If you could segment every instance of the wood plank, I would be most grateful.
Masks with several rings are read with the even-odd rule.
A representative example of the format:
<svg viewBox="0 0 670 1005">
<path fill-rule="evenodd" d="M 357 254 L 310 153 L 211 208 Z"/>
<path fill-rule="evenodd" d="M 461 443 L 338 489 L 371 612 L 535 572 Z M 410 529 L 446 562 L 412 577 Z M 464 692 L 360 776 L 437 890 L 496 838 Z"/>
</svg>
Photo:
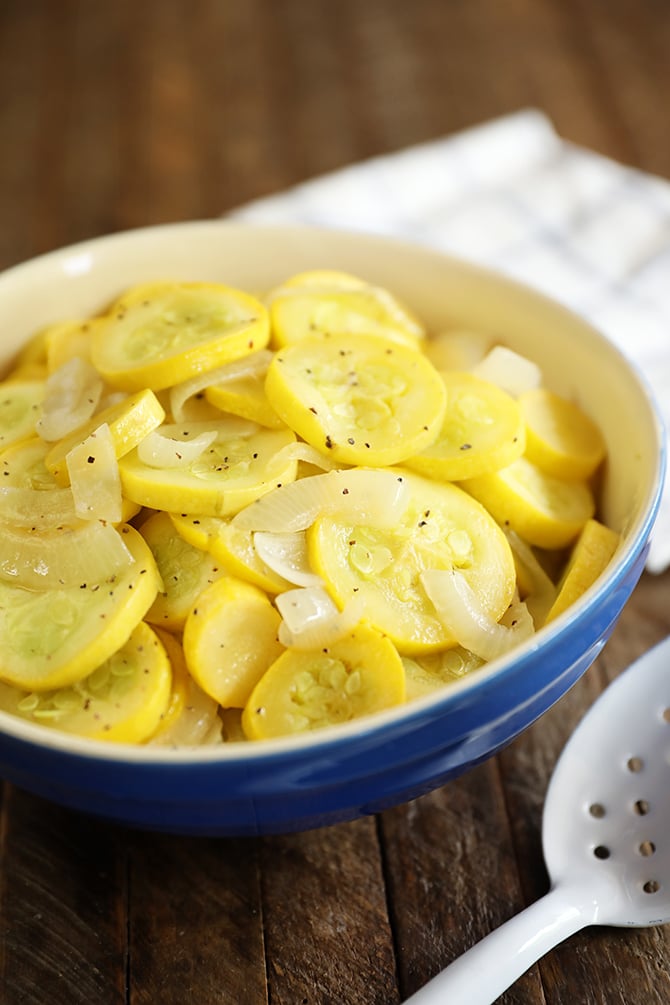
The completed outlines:
<svg viewBox="0 0 670 1005">
<path fill-rule="evenodd" d="M 125 1005 L 126 937 L 126 871 L 123 844 L 114 826 L 57 807 L 5 784 L 2 811 L 2 836 L 0 886 L 0 992 L 3 1003 L 29 1002 L 36 1005 Z"/>
<path fill-rule="evenodd" d="M 393 945 L 388 919 L 375 822 L 369 817 L 354 822 L 298 834 L 266 838 L 261 842 L 260 857 L 262 871 L 263 909 L 271 1005 L 391 1005 L 398 1002 Z"/>
<path fill-rule="evenodd" d="M 253 840 L 201 839 L 137 833 L 129 837 L 130 884 L 129 905 L 129 994 L 132 1005 L 180 1004 L 187 1001 L 231 1005 L 260 1005 L 267 1001 L 257 849 Z"/>
<path fill-rule="evenodd" d="M 33 202 L 39 168 L 38 154 L 41 110 L 44 99 L 42 87 L 43 79 L 35 64 L 46 48 L 47 26 L 40 10 L 30 6 L 14 4 L 4 11 L 0 19 L 0 115 L 0 142 L 4 153 L 0 160 L 0 269 L 31 257 L 35 252 L 34 235 L 31 228 L 33 217 Z"/>
<path fill-rule="evenodd" d="M 576 28 L 589 37 L 593 56 L 591 65 L 594 83 L 598 86 L 611 118 L 617 117 L 627 138 L 627 159 L 644 170 L 670 177 L 670 142 L 666 130 L 658 127 L 667 115 L 667 96 L 670 86 L 670 8 L 664 2 L 629 3 L 625 0 L 613 0 L 605 8 L 591 0 L 569 0 Z"/>
<path fill-rule="evenodd" d="M 382 814 L 381 823 L 390 910 L 399 953 L 399 966 L 403 998 L 425 984 L 428 980 L 523 906 L 506 805 L 496 760 L 491 760 L 426 796 Z M 542 999 L 536 973 L 523 978 L 509 1002 L 541 1003 Z"/>
</svg>

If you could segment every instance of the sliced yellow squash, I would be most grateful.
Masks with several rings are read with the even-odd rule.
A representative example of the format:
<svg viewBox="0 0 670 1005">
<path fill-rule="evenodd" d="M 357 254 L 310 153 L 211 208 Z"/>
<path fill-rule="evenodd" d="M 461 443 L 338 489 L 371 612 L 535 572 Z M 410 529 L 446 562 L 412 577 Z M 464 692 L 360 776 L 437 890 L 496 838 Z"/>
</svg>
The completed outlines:
<svg viewBox="0 0 670 1005">
<path fill-rule="evenodd" d="M 140 460 L 137 448 L 119 460 L 119 468 L 124 495 L 140 505 L 176 513 L 198 513 L 209 516 L 231 515 L 278 485 L 295 480 L 297 472 L 297 461 L 276 462 L 275 457 L 283 447 L 296 439 L 290 430 L 262 430 L 241 435 L 230 434 L 229 423 L 210 423 L 209 428 L 219 432 L 215 441 L 203 451 L 197 459 L 184 467 L 170 468 L 154 467 Z M 185 440 L 191 434 L 192 427 L 185 425 L 182 430 Z"/>
<path fill-rule="evenodd" d="M 280 428 L 284 426 L 284 422 L 277 414 L 268 401 L 263 382 L 254 376 L 245 376 L 219 384 L 213 384 L 206 388 L 204 393 L 207 401 L 222 411 L 245 418 L 268 428 Z"/>
<path fill-rule="evenodd" d="M 274 594 L 290 588 L 291 584 L 271 569 L 260 558 L 255 548 L 251 531 L 239 529 L 233 522 L 218 517 L 193 516 L 185 514 L 169 514 L 178 533 L 188 542 L 194 546 L 210 553 L 214 559 L 222 565 L 229 574 L 249 582 L 270 594 Z"/>
<path fill-rule="evenodd" d="M 557 549 L 567 546 L 577 537 L 586 522 L 595 513 L 595 502 L 593 494 L 587 483 L 579 481 L 567 481 L 547 474 L 524 456 L 501 470 L 463 481 L 462 485 L 474 498 L 478 499 L 501 525 L 514 531 L 529 543 L 542 548 Z"/>
<path fill-rule="evenodd" d="M 541 469 L 554 476 L 567 479 L 584 480 L 591 476 L 604 458 L 606 451 L 604 439 L 598 427 L 576 404 L 544 388 L 538 388 L 521 395 L 519 402 L 526 427 L 526 456 Z"/>
<path fill-rule="evenodd" d="M 403 657 L 403 665 L 405 670 L 407 699 L 409 701 L 422 697 L 462 678 L 482 666 L 484 660 L 460 646 L 443 651 L 411 657 Z"/>
<path fill-rule="evenodd" d="M 431 445 L 405 461 L 410 468 L 435 479 L 457 481 L 487 473 L 506 466 L 523 454 L 525 443 L 525 428 L 519 406 L 513 398 L 495 385 L 465 372 L 455 371 L 442 371 L 441 375 L 447 391 L 447 402 L 441 431 Z"/>
<path fill-rule="evenodd" d="M 168 632 L 155 628 L 156 633 L 164 646 L 172 667 L 172 690 L 169 703 L 157 729 L 148 740 L 148 744 L 175 747 L 207 745 L 222 742 L 223 725 L 219 715 L 219 705 L 215 700 L 205 694 L 188 672 L 181 643 Z"/>
<path fill-rule="evenodd" d="M 36 424 L 41 412 L 41 405 L 45 392 L 45 382 L 41 380 L 8 380 L 0 383 L 0 450 L 20 441 L 24 441 L 35 436 Z"/>
<path fill-rule="evenodd" d="M 419 351 L 375 337 L 342 335 L 330 338 L 308 337 L 276 353 L 267 373 L 265 388 L 270 403 L 280 417 L 306 441 L 341 464 L 377 466 L 395 464 L 421 451 L 431 443 L 439 433 L 446 407 L 446 390 L 439 373 Z"/>
<path fill-rule="evenodd" d="M 314 334 L 330 336 L 358 334 L 379 336 L 394 342 L 414 347 L 425 333 L 417 318 L 386 289 L 370 284 L 352 275 L 334 270 L 316 270 L 295 275 L 269 294 L 269 301 L 273 343 L 280 348 Z"/>
<path fill-rule="evenodd" d="M 37 724 L 92 739 L 141 744 L 156 730 L 169 703 L 172 675 L 170 662 L 160 640 L 150 627 L 141 622 L 122 646 L 86 677 L 70 685 L 53 690 L 28 692 L 0 682 L 0 708 Z"/>
<path fill-rule="evenodd" d="M 436 483 L 415 474 L 405 473 L 404 477 L 410 493 L 409 504 L 404 513 L 392 527 L 381 528 L 362 524 L 356 525 L 334 517 L 321 516 L 307 532 L 310 566 L 325 582 L 329 591 L 341 609 L 356 598 L 360 600 L 367 620 L 379 630 L 385 632 L 403 654 L 424 652 L 456 645 L 456 640 L 441 622 L 420 581 L 421 573 L 427 569 L 459 569 L 479 598 L 487 614 L 495 620 L 500 618 L 512 600 L 515 584 L 514 562 L 508 542 L 501 530 L 485 509 L 459 488 L 449 483 Z"/>
<path fill-rule="evenodd" d="M 223 574 L 221 567 L 211 555 L 190 544 L 181 536 L 167 513 L 157 512 L 144 521 L 140 529 L 140 533 L 149 546 L 155 559 L 163 586 L 145 617 L 148 622 L 167 629 L 180 631 L 183 627 L 187 616 L 200 593 Z"/>
<path fill-rule="evenodd" d="M 225 707 L 243 707 L 257 681 L 283 650 L 277 639 L 280 617 L 264 593 L 246 582 L 225 576 L 211 585 L 200 595 L 186 620 L 183 636 L 184 653 L 189 671 L 202 689 Z"/>
<path fill-rule="evenodd" d="M 269 341 L 269 325 L 266 309 L 257 299 L 241 291 L 221 284 L 190 282 L 146 283 L 128 290 L 110 309 L 93 331 L 91 339 L 91 359 L 101 375 L 113 386 L 130 391 L 150 388 L 155 391 L 185 380 L 192 375 L 213 369 L 262 347 Z"/>
<path fill-rule="evenodd" d="M 389 639 L 379 632 L 367 626 L 360 626 L 348 636 L 330 647 L 311 652 L 288 650 L 279 657 L 262 677 L 251 694 L 242 714 L 243 731 L 249 740 L 258 740 L 305 732 L 345 722 L 401 704 L 405 699 L 405 673 L 400 657 Z"/>
<path fill-rule="evenodd" d="M 29 590 L 0 580 L 0 680 L 26 690 L 44 691 L 63 687 L 80 681 L 124 645 L 153 602 L 160 584 L 156 565 L 148 546 L 132 527 L 123 527 L 123 538 L 134 560 L 121 573 L 102 579 L 96 573 L 96 553 L 90 553 L 90 577 L 78 584 L 45 590 Z"/>
<path fill-rule="evenodd" d="M 621 541 L 620 535 L 596 520 L 591 519 L 587 521 L 572 549 L 567 565 L 559 582 L 557 595 L 545 619 L 545 623 L 550 622 L 575 602 L 596 580 L 609 564 Z"/>
</svg>

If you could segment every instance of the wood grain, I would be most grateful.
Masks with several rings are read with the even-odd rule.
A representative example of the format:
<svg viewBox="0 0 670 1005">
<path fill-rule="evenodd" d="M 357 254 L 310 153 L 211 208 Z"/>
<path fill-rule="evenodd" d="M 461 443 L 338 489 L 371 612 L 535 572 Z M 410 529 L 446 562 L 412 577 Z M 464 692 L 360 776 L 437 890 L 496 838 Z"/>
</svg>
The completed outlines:
<svg viewBox="0 0 670 1005">
<path fill-rule="evenodd" d="M 264 839 L 261 846 L 263 905 L 270 998 L 273 1005 L 297 1005 L 318 1002 L 327 1005 L 395 1005 L 397 999 L 394 952 L 389 923 L 375 821 L 369 818 L 312 832 Z"/>
<path fill-rule="evenodd" d="M 422 0 L 244 0 L 122 0 L 100 5 L 69 0 L 0 0 L 0 269 L 72 241 L 146 224 L 216 216 L 244 202 L 359 160 L 437 138 L 527 106 L 543 109 L 566 139 L 670 178 L 667 96 L 670 91 L 670 6 L 663 0 Z M 670 575 L 644 576 L 600 660 L 553 710 L 495 759 L 441 789 L 375 817 L 301 834 L 252 840 L 188 839 L 133 831 L 90 819 L 4 785 L 0 812 L 0 1005 L 173 1005 L 396 1005 L 481 936 L 545 892 L 548 882 L 539 841 L 543 800 L 553 765 L 571 730 L 606 683 L 670 630 Z M 666 929 L 643 931 L 593 929 L 575 936 L 534 967 L 500 999 L 506 1005 L 660 1005 L 670 1000 L 670 935 Z"/>
<path fill-rule="evenodd" d="M 242 1005 L 266 1001 L 266 980 L 258 855 L 254 842 L 223 840 L 189 840 L 157 835 L 128 834 L 129 848 L 129 953 L 128 992 L 130 1001 L 149 1005 L 173 1000 L 219 1002 L 223 1005 Z"/>
<path fill-rule="evenodd" d="M 117 829 L 51 805 L 5 785 L 2 812 L 2 853 L 0 877 L 0 999 L 3 1003 L 36 1002 L 49 1001 L 56 1005 L 83 1005 L 94 1001 L 104 1005 L 118 1005 L 125 1001 L 125 977 L 128 951 L 126 925 L 126 854 Z"/>
</svg>

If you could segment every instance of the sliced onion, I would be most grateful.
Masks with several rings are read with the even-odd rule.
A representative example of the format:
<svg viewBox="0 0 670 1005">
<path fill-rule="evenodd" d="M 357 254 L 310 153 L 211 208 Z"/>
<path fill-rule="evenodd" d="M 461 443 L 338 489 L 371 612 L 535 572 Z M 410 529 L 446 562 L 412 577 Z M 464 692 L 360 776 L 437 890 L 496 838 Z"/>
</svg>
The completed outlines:
<svg viewBox="0 0 670 1005">
<path fill-rule="evenodd" d="M 101 412 L 116 406 L 127 399 L 128 395 L 127 392 L 121 391 L 117 391 L 110 389 L 106 389 L 103 393 L 99 401 L 97 408 L 97 412 Z"/>
<path fill-rule="evenodd" d="M 95 522 L 82 522 L 47 532 L 38 533 L 6 525 L 0 526 L 0 578 L 23 588 L 40 590 L 103 582 L 133 562 L 132 556 L 120 534 L 112 525 Z"/>
<path fill-rule="evenodd" d="M 203 691 L 189 674 L 183 708 L 175 720 L 167 725 L 148 741 L 148 745 L 175 747 L 214 745 L 223 742 L 222 731 L 222 722 L 218 714 L 218 703 Z"/>
<path fill-rule="evenodd" d="M 323 584 L 322 578 L 311 570 L 308 558 L 305 532 L 285 533 L 257 532 L 253 534 L 253 544 L 258 557 L 273 571 L 290 583 L 303 587 L 318 586 Z"/>
<path fill-rule="evenodd" d="M 515 558 L 526 572 L 532 584 L 531 589 L 524 599 L 536 625 L 543 624 L 547 614 L 555 599 L 557 592 L 557 588 L 537 558 L 530 545 L 514 532 L 507 529 L 506 535 Z"/>
<path fill-rule="evenodd" d="M 0 522 L 16 526 L 41 530 L 72 523 L 76 516 L 73 494 L 70 488 L 37 489 L 17 486 L 1 486 L 0 491 Z"/>
<path fill-rule="evenodd" d="M 216 430 L 209 429 L 187 440 L 177 434 L 181 427 L 171 426 L 163 426 L 148 434 L 138 446 L 137 453 L 140 460 L 145 464 L 155 468 L 174 469 L 187 467 L 197 460 L 201 455 L 217 438 L 218 434 Z M 172 430 L 176 435 L 169 435 Z"/>
<path fill-rule="evenodd" d="M 103 391 L 103 381 L 91 363 L 79 357 L 73 357 L 61 365 L 47 378 L 45 396 L 42 407 L 42 413 L 36 424 L 37 431 L 44 440 L 51 442 L 61 439 L 78 428 L 92 417 L 96 410 Z"/>
<path fill-rule="evenodd" d="M 363 612 L 363 603 L 358 597 L 346 605 L 343 611 L 339 610 L 334 602 L 323 587 L 315 586 L 306 588 L 287 591 L 276 596 L 276 605 L 283 619 L 279 627 L 278 638 L 281 644 L 289 648 L 304 650 L 320 649 L 334 644 L 351 631 L 360 622 Z"/>
<path fill-rule="evenodd" d="M 185 403 L 191 398 L 200 393 L 207 387 L 242 377 L 254 376 L 259 377 L 265 373 L 273 356 L 270 350 L 262 349 L 243 357 L 223 366 L 196 376 L 182 383 L 172 387 L 170 393 L 170 408 L 172 415 L 176 422 L 183 422 L 186 418 L 184 407 Z"/>
<path fill-rule="evenodd" d="M 81 519 L 117 523 L 121 522 L 123 509 L 122 490 L 115 443 L 108 424 L 103 423 L 80 443 L 71 449 L 66 456 L 66 462 L 76 513 Z"/>
<path fill-rule="evenodd" d="M 421 582 L 443 625 L 452 633 L 459 644 L 487 661 L 501 656 L 533 634 L 534 630 L 533 622 L 525 604 L 517 603 L 508 618 L 511 624 L 498 623 L 484 610 L 464 575 L 457 570 L 427 569 L 420 574 Z"/>
<path fill-rule="evenodd" d="M 470 370 L 482 361 L 491 347 L 492 341 L 491 336 L 480 332 L 464 330 L 454 330 L 437 334 L 431 337 L 426 341 L 424 350 L 429 359 L 438 370 Z"/>
<path fill-rule="evenodd" d="M 337 469 L 337 463 L 323 454 L 314 447 L 302 441 L 295 441 L 286 445 L 274 455 L 272 460 L 273 466 L 282 467 L 289 461 L 301 461 L 326 471 L 331 471 Z"/>
<path fill-rule="evenodd" d="M 391 470 L 357 468 L 349 470 L 337 470 L 323 474 L 310 476 L 282 486 L 265 495 L 239 512 L 232 520 L 232 524 L 242 530 L 289 533 L 307 529 L 319 515 L 335 515 L 354 524 L 374 526 L 382 528 L 395 526 L 407 508 L 410 491 L 404 478 Z"/>
<path fill-rule="evenodd" d="M 477 376 L 496 384 L 512 396 L 517 397 L 524 392 L 539 387 L 542 382 L 542 372 L 536 363 L 504 346 L 495 346 L 471 371 Z"/>
</svg>

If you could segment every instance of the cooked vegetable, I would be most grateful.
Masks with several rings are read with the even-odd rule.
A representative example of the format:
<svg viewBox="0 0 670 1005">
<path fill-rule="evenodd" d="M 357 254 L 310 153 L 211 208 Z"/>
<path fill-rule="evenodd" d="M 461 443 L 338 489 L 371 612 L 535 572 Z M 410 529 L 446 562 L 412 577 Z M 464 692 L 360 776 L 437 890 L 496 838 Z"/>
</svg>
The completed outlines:
<svg viewBox="0 0 670 1005">
<path fill-rule="evenodd" d="M 519 402 L 527 433 L 526 455 L 540 468 L 551 475 L 561 478 L 579 480 L 588 479 L 598 467 L 604 458 L 606 450 L 602 434 L 590 418 L 575 404 L 544 388 L 538 388 L 521 395 Z"/>
<path fill-rule="evenodd" d="M 462 481 L 462 486 L 485 506 L 500 525 L 513 530 L 530 544 L 549 549 L 558 549 L 568 546 L 575 540 L 585 523 L 595 513 L 595 500 L 591 489 L 585 481 L 568 481 L 546 473 L 525 457 L 521 457 L 503 469 Z"/>
<path fill-rule="evenodd" d="M 96 317 L 54 324 L 31 340 L 2 386 L 0 405 L 0 708 L 42 725 L 100 739 L 173 746 L 261 740 L 331 726 L 425 696 L 508 652 L 573 603 L 601 575 L 620 538 L 596 518 L 595 474 L 606 453 L 602 435 L 580 408 L 544 388 L 538 365 L 499 344 L 490 332 L 444 331 L 433 341 L 416 317 L 389 292 L 348 273 L 324 269 L 292 275 L 261 300 L 218 283 L 156 282 L 133 287 Z"/>
<path fill-rule="evenodd" d="M 283 649 L 276 638 L 280 622 L 279 615 L 265 594 L 257 588 L 243 581 L 227 576 L 208 586 L 197 599 L 186 620 L 183 639 L 186 662 L 191 674 L 202 689 L 225 707 L 243 707 L 255 685 Z"/>
<path fill-rule="evenodd" d="M 272 664 L 251 693 L 242 716 L 243 729 L 248 739 L 262 739 L 302 732 L 340 723 L 402 703 L 405 698 L 405 680 L 402 662 L 391 642 L 382 634 L 368 627 L 361 626 L 348 636 L 333 645 L 314 652 L 287 650 Z"/>
<path fill-rule="evenodd" d="M 110 405 L 54 444 L 45 456 L 45 465 L 59 484 L 64 485 L 69 484 L 69 475 L 67 471 L 67 457 L 75 447 L 81 443 L 102 424 L 106 424 L 109 428 L 114 444 L 117 459 L 123 456 L 141 443 L 150 432 L 160 426 L 165 417 L 165 412 L 152 390 L 145 389 Z"/>
<path fill-rule="evenodd" d="M 277 485 L 295 480 L 297 470 L 296 462 L 290 461 L 277 465 L 273 460 L 283 446 L 295 440 L 291 430 L 269 430 L 245 427 L 237 431 L 230 429 L 230 421 L 223 420 L 209 425 L 209 429 L 216 432 L 216 438 L 192 461 L 183 467 L 156 467 L 141 460 L 136 448 L 119 461 L 122 488 L 127 498 L 145 507 L 172 512 L 191 512 L 212 516 L 233 514 Z M 188 424 L 171 431 L 171 439 L 188 441 L 204 431 L 195 424 Z"/>
<path fill-rule="evenodd" d="M 440 429 L 446 406 L 446 391 L 437 371 L 420 351 L 369 335 L 340 335 L 329 338 L 308 335 L 291 346 L 276 353 L 267 373 L 265 388 L 270 403 L 280 417 L 305 440 L 317 449 L 328 452 L 340 464 L 383 466 L 397 463 L 419 452 L 432 442 Z"/>
<path fill-rule="evenodd" d="M 590 520 L 584 525 L 559 582 L 556 598 L 546 616 L 546 622 L 551 621 L 573 604 L 584 592 L 592 586 L 610 562 L 621 542 L 620 535 L 596 520 Z"/>
<path fill-rule="evenodd" d="M 507 466 L 523 454 L 526 440 L 523 417 L 519 406 L 512 397 L 495 385 L 464 372 L 441 372 L 447 393 L 447 403 L 441 430 L 430 446 L 404 461 L 410 468 L 435 479 L 447 481 L 459 481 L 495 471 Z"/>
<path fill-rule="evenodd" d="M 378 336 L 390 341 L 413 347 L 424 337 L 424 330 L 419 321 L 387 290 L 367 283 L 355 276 L 333 270 L 320 270 L 297 274 L 271 292 L 269 298 L 273 343 L 280 348 L 317 333 L 325 336 L 360 334 Z"/>
<path fill-rule="evenodd" d="M 35 422 L 40 413 L 41 404 L 44 398 L 45 386 L 44 381 L 5 381 L 0 384 L 0 449 L 4 449 L 12 443 L 33 437 L 35 433 Z"/>
<path fill-rule="evenodd" d="M 161 641 L 145 623 L 139 623 L 125 643 L 87 676 L 67 686 L 48 691 L 26 691 L 0 682 L 0 708 L 39 724 L 94 739 L 134 743 L 143 743 L 155 732 L 167 707 L 170 696 L 172 674 L 171 663 Z"/>
<path fill-rule="evenodd" d="M 155 563 L 148 547 L 134 528 L 124 527 L 121 538 L 130 553 L 130 560 L 117 571 L 110 574 L 107 561 L 100 562 L 99 547 L 88 548 L 87 576 L 58 586 L 52 579 L 49 588 L 27 588 L 0 578 L 0 680 L 28 690 L 40 691 L 63 687 L 80 681 L 124 645 L 153 602 L 160 584 Z M 61 560 L 61 570 L 68 570 L 68 561 Z M 111 534 L 117 535 L 117 531 L 110 527 Z"/>
<path fill-rule="evenodd" d="M 366 620 L 394 641 L 400 652 L 408 654 L 453 646 L 459 640 L 440 617 L 421 582 L 422 573 L 427 569 L 449 570 L 455 567 L 461 571 L 491 619 L 497 621 L 509 606 L 515 587 L 514 562 L 504 534 L 482 506 L 459 488 L 449 483 L 437 483 L 417 475 L 406 473 L 403 478 L 409 492 L 409 502 L 405 511 L 392 527 L 378 527 L 368 521 L 325 515 L 318 518 L 308 533 L 308 546 L 311 566 L 322 578 L 341 609 L 356 597 L 363 599 Z"/>
<path fill-rule="evenodd" d="M 246 355 L 254 348 L 263 348 L 269 337 L 267 311 L 259 301 L 245 293 L 222 285 L 203 283 L 150 283 L 132 289 L 115 302 L 93 332 L 91 338 L 91 358 L 99 373 L 112 386 L 131 391 L 149 388 L 155 391 L 168 387 L 192 375 L 210 370 Z"/>
<path fill-rule="evenodd" d="M 183 628 L 188 614 L 204 589 L 224 574 L 220 565 L 211 555 L 190 544 L 181 536 L 167 513 L 156 512 L 141 524 L 140 532 L 153 554 L 162 583 L 162 587 L 145 617 L 151 624 L 179 633 Z"/>
</svg>

